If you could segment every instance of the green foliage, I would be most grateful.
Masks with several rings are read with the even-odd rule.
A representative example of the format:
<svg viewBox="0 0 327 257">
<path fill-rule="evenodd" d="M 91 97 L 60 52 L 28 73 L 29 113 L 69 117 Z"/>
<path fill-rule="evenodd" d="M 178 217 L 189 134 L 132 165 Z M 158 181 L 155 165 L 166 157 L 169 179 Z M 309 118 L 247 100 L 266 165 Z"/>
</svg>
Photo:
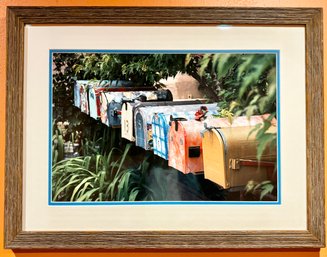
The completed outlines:
<svg viewBox="0 0 327 257">
<path fill-rule="evenodd" d="M 275 117 L 274 113 L 267 116 L 269 117 L 263 120 L 265 121 L 261 124 L 257 124 L 254 128 L 255 129 L 251 130 L 249 136 L 253 133 L 256 132 L 256 139 L 258 143 L 257 150 L 257 159 L 260 160 L 262 156 L 262 155 L 269 145 L 270 150 L 274 149 L 276 145 L 277 139 L 277 135 L 278 134 L 269 132 L 270 127 L 272 126 L 272 122 Z"/>
<path fill-rule="evenodd" d="M 113 200 L 120 201 L 130 201 L 149 200 L 152 190 L 147 184 L 148 170 L 150 166 L 150 163 L 147 156 L 139 166 L 135 169 L 131 168 L 124 170 L 117 174 L 113 181 L 108 188 L 110 190 Z"/>
<path fill-rule="evenodd" d="M 95 130 L 99 130 L 98 126 L 105 130 L 105 125 L 100 124 L 95 120 L 91 118 L 73 105 L 74 94 L 73 92 L 75 80 L 83 79 L 84 74 L 75 74 L 73 67 L 81 63 L 82 53 L 53 53 L 53 76 L 52 93 L 53 97 L 52 100 L 53 104 L 52 113 L 53 117 L 52 118 L 55 123 L 69 121 L 67 132 L 62 137 L 63 142 L 71 141 L 73 143 L 77 143 L 82 144 L 81 139 L 92 139 Z M 61 160 L 58 151 L 58 161 Z M 53 131 L 53 135 L 55 135 L 55 131 Z M 82 150 L 80 150 L 80 154 L 82 154 Z M 91 80 L 91 77 L 86 78 Z"/>
<path fill-rule="evenodd" d="M 81 154 L 85 156 L 90 155 L 107 155 L 111 150 L 111 149 L 119 144 L 120 136 L 120 130 L 116 128 L 110 128 L 101 124 L 97 123 L 92 129 L 93 133 L 92 138 L 90 135 L 82 140 L 81 141 Z"/>
<path fill-rule="evenodd" d="M 169 76 L 175 76 L 177 72 L 185 70 L 185 54 L 84 54 L 80 59 L 80 63 L 75 64 L 73 68 L 76 74 L 83 75 L 84 79 L 91 77 L 94 79 L 105 80 L 122 80 L 134 82 L 135 85 L 142 86 L 149 86 L 158 85 L 160 79 L 166 78 Z"/>
<path fill-rule="evenodd" d="M 56 128 L 56 126 L 55 122 L 53 122 L 52 129 L 53 133 L 52 140 L 52 158 L 53 164 L 54 164 L 64 159 L 64 145 L 63 136 L 60 129 L 58 128 Z"/>
<path fill-rule="evenodd" d="M 245 188 L 245 193 L 248 194 L 250 193 L 255 194 L 260 193 L 260 200 L 263 200 L 264 197 L 272 193 L 275 187 L 274 186 L 271 181 L 264 181 L 260 183 L 253 181 L 249 181 Z"/>
<path fill-rule="evenodd" d="M 96 155 L 72 158 L 58 162 L 52 167 L 52 197 L 53 201 L 98 201 L 113 200 L 113 196 L 108 188 L 110 187 L 111 182 L 117 178 L 126 160 L 130 145 L 127 145 L 123 154 L 118 148 L 113 148 L 107 156 L 97 154 Z"/>
<path fill-rule="evenodd" d="M 218 103 L 220 108 L 224 109 L 228 109 L 237 115 L 251 115 L 275 112 L 276 105 L 276 56 L 273 54 L 229 54 L 205 54 L 200 62 L 200 67 L 198 71 L 199 75 L 206 78 L 205 84 L 218 96 Z"/>
<path fill-rule="evenodd" d="M 165 196 L 165 189 L 166 185 L 162 183 L 162 178 L 159 172 L 155 171 L 156 174 L 151 176 L 155 181 L 150 183 L 156 187 L 149 186 L 149 179 L 150 157 L 148 154 L 137 167 L 133 168 L 135 164 L 131 165 L 128 155 L 132 144 L 127 144 L 123 153 L 119 148 L 113 148 L 107 156 L 97 155 L 73 158 L 61 161 L 57 163 L 53 166 L 52 179 L 52 197 L 53 201 L 129 201 L 152 200 L 163 200 Z"/>
<path fill-rule="evenodd" d="M 218 115 L 219 118 L 228 118 L 231 122 L 234 116 L 234 113 L 233 113 L 227 109 L 220 109 Z"/>
</svg>

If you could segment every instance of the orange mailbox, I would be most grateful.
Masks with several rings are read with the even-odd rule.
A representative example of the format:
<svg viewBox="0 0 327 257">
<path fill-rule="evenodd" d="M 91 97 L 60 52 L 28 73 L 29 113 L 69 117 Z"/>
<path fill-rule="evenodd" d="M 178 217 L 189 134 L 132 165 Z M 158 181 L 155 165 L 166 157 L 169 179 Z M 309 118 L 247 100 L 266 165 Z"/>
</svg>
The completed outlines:
<svg viewBox="0 0 327 257">
<path fill-rule="evenodd" d="M 195 173 L 203 171 L 202 146 L 201 141 L 201 136 L 200 132 L 204 129 L 203 123 L 198 121 L 193 120 L 185 121 L 180 121 L 176 120 L 176 121 L 171 122 L 171 126 L 169 132 L 169 144 L 168 161 L 168 165 L 186 174 L 189 173 Z"/>
<path fill-rule="evenodd" d="M 208 130 L 203 133 L 203 139 L 202 143 L 203 147 L 203 154 L 204 172 L 205 178 L 212 181 L 226 189 L 232 187 L 245 186 L 248 182 L 252 180 L 260 182 L 270 179 L 275 168 L 276 156 L 276 147 L 270 148 L 272 147 L 267 146 L 260 160 L 260 161 L 256 158 L 258 141 L 256 139 L 256 132 L 250 133 L 254 128 L 254 126 L 249 126 L 245 127 L 236 127 L 214 128 Z M 276 126 L 271 126 L 268 132 L 271 133 L 276 133 Z"/>
</svg>

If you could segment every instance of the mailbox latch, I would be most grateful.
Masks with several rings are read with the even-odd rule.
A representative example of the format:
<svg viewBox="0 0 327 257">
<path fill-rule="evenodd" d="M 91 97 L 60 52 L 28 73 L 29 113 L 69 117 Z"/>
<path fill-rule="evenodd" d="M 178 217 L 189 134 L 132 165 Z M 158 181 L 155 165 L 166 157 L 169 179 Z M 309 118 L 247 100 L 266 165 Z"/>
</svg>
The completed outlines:
<svg viewBox="0 0 327 257">
<path fill-rule="evenodd" d="M 247 159 L 229 159 L 229 168 L 233 170 L 240 170 L 241 166 L 256 167 L 275 167 L 275 162 L 267 161 L 262 161 Z"/>
<path fill-rule="evenodd" d="M 229 163 L 230 169 L 235 170 L 239 170 L 240 168 L 240 160 L 238 159 L 230 159 Z"/>
<path fill-rule="evenodd" d="M 200 147 L 201 146 L 192 146 L 188 148 L 188 154 L 189 158 L 195 158 L 200 157 L 201 152 Z"/>
</svg>

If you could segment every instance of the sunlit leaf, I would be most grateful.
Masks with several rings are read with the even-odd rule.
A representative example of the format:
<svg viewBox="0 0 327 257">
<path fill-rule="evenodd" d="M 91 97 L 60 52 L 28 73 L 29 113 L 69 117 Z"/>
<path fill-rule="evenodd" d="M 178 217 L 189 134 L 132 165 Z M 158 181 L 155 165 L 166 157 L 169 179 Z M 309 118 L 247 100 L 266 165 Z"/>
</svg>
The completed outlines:
<svg viewBox="0 0 327 257">
<path fill-rule="evenodd" d="M 257 159 L 260 160 L 262 156 L 262 155 L 268 146 L 270 146 L 270 144 L 275 144 L 276 138 L 276 134 L 270 133 L 266 133 L 260 137 L 260 140 L 257 149 Z"/>
<path fill-rule="evenodd" d="M 260 200 L 262 200 L 264 196 L 265 196 L 273 191 L 274 187 L 272 184 L 268 184 L 268 183 L 266 184 L 261 186 L 262 192 L 261 190 L 260 196 Z"/>
<path fill-rule="evenodd" d="M 211 59 L 210 57 L 212 56 L 209 54 L 205 54 L 201 60 L 200 62 L 199 75 L 202 76 L 204 75 L 205 70 L 206 70 L 209 63 Z"/>
</svg>

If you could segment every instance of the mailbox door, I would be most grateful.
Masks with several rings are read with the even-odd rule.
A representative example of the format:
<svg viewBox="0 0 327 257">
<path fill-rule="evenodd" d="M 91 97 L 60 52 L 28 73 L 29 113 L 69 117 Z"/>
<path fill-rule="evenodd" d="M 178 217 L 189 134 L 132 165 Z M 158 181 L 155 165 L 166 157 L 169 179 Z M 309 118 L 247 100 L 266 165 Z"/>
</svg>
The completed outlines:
<svg viewBox="0 0 327 257">
<path fill-rule="evenodd" d="M 95 90 L 96 100 L 97 114 L 97 118 L 100 118 L 101 116 L 101 92 L 105 89 L 103 88 L 96 88 Z"/>
<path fill-rule="evenodd" d="M 150 107 L 136 107 L 135 110 L 135 121 L 134 121 L 136 141 L 136 145 L 145 149 L 145 150 L 149 150 L 151 149 L 153 144 L 152 141 L 152 116 L 155 110 L 161 107 L 156 107 L 152 106 Z"/>
<path fill-rule="evenodd" d="M 144 122 L 143 117 L 141 113 L 142 112 L 137 112 L 135 116 L 135 126 L 136 142 L 136 146 L 138 146 L 144 148 L 145 137 L 144 128 Z"/>
<path fill-rule="evenodd" d="M 168 165 L 184 173 L 185 173 L 186 162 L 185 139 L 185 133 L 184 129 L 179 121 L 174 121 L 170 127 L 169 132 L 169 142 L 168 161 Z M 177 126 L 175 126 L 176 124 L 177 122 Z"/>
<path fill-rule="evenodd" d="M 107 93 L 102 92 L 101 95 L 101 101 L 100 114 L 100 118 L 102 123 L 108 126 L 109 125 L 108 120 L 107 110 L 108 108 L 108 100 L 106 94 Z"/>
<path fill-rule="evenodd" d="M 88 87 L 86 83 L 85 85 L 81 85 L 80 88 L 80 94 L 81 108 L 81 112 L 83 112 L 87 114 L 89 114 L 88 96 Z"/>
<path fill-rule="evenodd" d="M 88 93 L 89 110 L 90 117 L 95 118 L 93 119 L 97 119 L 98 116 L 97 109 L 96 97 L 95 90 L 93 88 L 89 88 Z"/>
<path fill-rule="evenodd" d="M 78 81 L 76 81 L 74 87 L 74 106 L 75 106 L 79 108 L 81 107 L 80 96 L 80 82 Z"/>
<path fill-rule="evenodd" d="M 102 112 L 103 110 L 103 113 L 101 112 L 103 116 L 103 121 L 102 122 L 108 126 L 112 126 L 110 122 L 114 120 L 110 119 L 115 117 L 111 117 L 111 111 L 110 107 L 112 102 L 121 103 L 122 97 L 123 97 L 123 93 L 121 92 L 105 92 L 107 93 L 103 93 L 107 105 L 106 107 L 104 106 L 103 107 Z M 103 102 L 103 105 L 105 104 Z M 112 106 L 111 108 L 113 108 Z M 120 108 L 121 110 L 121 107 Z M 102 121 L 102 118 L 101 119 Z"/>
<path fill-rule="evenodd" d="M 225 143 L 222 136 L 220 135 L 218 130 L 214 129 L 213 130 L 207 131 L 204 134 L 202 142 L 203 146 L 203 152 L 204 174 L 205 178 L 208 179 L 221 186 L 225 189 L 230 187 L 230 184 L 228 183 L 227 172 L 228 169 L 226 160 Z"/>
<path fill-rule="evenodd" d="M 109 126 L 112 127 L 120 127 L 121 125 L 121 112 L 122 104 L 121 102 L 117 102 L 113 101 L 109 103 L 108 113 L 109 121 Z"/>
<path fill-rule="evenodd" d="M 154 154 L 155 154 L 167 160 L 168 158 L 168 133 L 169 125 L 166 119 L 166 115 L 162 113 L 158 113 L 160 114 L 155 114 L 153 115 L 152 124 L 152 128 L 153 148 Z"/>
<path fill-rule="evenodd" d="M 154 112 L 149 109 L 145 109 L 144 112 L 144 121 L 146 125 L 144 128 L 146 130 L 144 131 L 146 138 L 145 136 L 144 149 L 147 150 L 152 150 L 153 148 L 153 138 L 152 123 L 152 119 Z"/>
<path fill-rule="evenodd" d="M 133 106 L 136 104 L 127 102 L 122 105 L 121 121 L 121 130 L 122 138 L 128 139 L 129 140 L 133 142 L 135 141 L 134 132 L 133 134 L 134 129 L 133 114 Z"/>
</svg>

